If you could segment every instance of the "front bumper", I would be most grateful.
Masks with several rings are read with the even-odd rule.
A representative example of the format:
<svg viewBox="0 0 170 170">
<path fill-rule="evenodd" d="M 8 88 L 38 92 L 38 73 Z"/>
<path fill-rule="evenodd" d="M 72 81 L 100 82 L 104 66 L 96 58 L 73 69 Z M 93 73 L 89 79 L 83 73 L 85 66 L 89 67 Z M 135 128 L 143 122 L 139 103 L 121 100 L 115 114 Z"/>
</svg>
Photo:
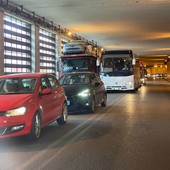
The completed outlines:
<svg viewBox="0 0 170 170">
<path fill-rule="evenodd" d="M 79 112 L 88 111 L 90 109 L 91 103 L 91 97 L 87 96 L 89 97 L 83 97 L 73 96 L 75 97 L 70 97 L 67 99 L 68 103 L 68 113 L 75 113 Z"/>
<path fill-rule="evenodd" d="M 0 116 L 0 138 L 12 137 L 16 136 L 20 136 L 29 134 L 31 131 L 32 123 L 30 122 L 32 122 L 30 118 L 29 116 L 28 118 L 28 114 L 27 114 L 20 116 L 10 117 Z"/>
</svg>

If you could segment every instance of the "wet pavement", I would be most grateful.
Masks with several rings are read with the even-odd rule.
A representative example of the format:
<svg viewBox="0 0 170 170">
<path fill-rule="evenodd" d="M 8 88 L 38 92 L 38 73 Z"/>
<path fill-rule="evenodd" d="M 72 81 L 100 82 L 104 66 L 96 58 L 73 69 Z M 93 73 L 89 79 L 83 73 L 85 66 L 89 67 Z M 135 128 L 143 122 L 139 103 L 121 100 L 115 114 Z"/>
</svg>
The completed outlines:
<svg viewBox="0 0 170 170">
<path fill-rule="evenodd" d="M 18 138 L 4 139 L 0 139 L 0 170 L 31 170 L 94 170 L 170 170 L 170 103 L 170 82 L 160 79 L 161 80 L 148 81 L 146 85 L 141 87 L 136 93 L 132 92 L 120 92 L 108 93 L 108 103 L 107 108 L 97 107 L 95 113 L 74 114 L 69 115 L 69 119 L 67 124 L 63 126 L 58 126 L 56 122 L 45 128 L 39 141 L 33 143 L 28 141 L 22 137 Z"/>
</svg>

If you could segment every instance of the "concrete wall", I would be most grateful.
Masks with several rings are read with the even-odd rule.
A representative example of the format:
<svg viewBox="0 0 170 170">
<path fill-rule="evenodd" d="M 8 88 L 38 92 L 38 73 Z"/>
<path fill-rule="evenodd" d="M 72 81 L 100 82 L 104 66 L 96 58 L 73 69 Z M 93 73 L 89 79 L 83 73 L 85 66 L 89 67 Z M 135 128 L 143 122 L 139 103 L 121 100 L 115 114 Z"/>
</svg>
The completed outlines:
<svg viewBox="0 0 170 170">
<path fill-rule="evenodd" d="M 1 39 L 0 44 L 0 75 L 3 75 L 4 73 L 4 30 L 2 25 L 4 25 L 3 20 L 4 14 L 3 10 L 0 9 L 0 41 Z"/>
</svg>

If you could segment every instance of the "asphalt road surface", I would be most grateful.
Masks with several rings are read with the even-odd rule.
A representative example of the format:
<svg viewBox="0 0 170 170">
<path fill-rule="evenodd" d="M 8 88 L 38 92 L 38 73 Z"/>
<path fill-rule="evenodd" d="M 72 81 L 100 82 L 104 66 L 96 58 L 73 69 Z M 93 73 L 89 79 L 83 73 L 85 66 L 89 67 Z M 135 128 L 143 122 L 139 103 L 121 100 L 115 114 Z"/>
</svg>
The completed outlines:
<svg viewBox="0 0 170 170">
<path fill-rule="evenodd" d="M 170 82 L 160 79 L 161 80 L 149 81 L 147 82 L 146 86 L 142 86 L 136 93 L 129 92 L 113 93 L 108 93 L 108 104 L 106 108 L 98 107 L 97 108 L 95 113 L 85 114 L 75 114 L 69 115 L 68 123 L 63 126 L 58 126 L 56 122 L 43 129 L 42 135 L 39 141 L 33 142 L 27 141 L 23 137 L 0 140 L 0 170 L 170 170 Z"/>
</svg>

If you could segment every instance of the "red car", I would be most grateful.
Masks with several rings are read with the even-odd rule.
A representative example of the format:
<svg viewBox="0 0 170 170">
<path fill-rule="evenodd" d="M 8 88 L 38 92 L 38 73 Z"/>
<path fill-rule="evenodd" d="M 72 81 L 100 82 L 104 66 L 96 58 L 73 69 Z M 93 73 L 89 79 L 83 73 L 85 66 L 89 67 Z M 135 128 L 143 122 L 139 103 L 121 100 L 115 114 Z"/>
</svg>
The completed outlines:
<svg viewBox="0 0 170 170">
<path fill-rule="evenodd" d="M 23 74 L 15 74 L 0 76 L 0 138 L 12 137 L 16 136 L 27 135 L 33 140 L 37 140 L 40 136 L 42 127 L 46 126 L 57 119 L 59 125 L 65 124 L 67 121 L 67 101 L 64 90 L 58 81 L 56 77 L 50 74 L 42 73 L 25 73 Z"/>
</svg>

